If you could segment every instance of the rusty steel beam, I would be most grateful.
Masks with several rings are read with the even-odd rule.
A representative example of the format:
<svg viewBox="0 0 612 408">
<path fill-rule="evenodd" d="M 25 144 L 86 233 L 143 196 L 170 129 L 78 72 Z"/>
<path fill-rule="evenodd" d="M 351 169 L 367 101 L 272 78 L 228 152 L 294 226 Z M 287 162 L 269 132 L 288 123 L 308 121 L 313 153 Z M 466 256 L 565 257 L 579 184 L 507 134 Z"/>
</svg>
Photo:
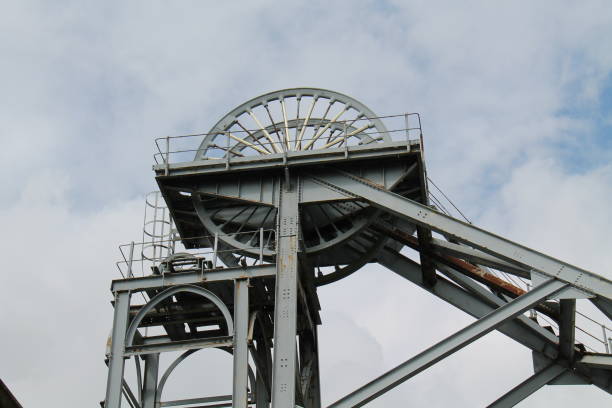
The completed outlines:
<svg viewBox="0 0 612 408">
<path fill-rule="evenodd" d="M 432 253 L 434 258 L 469 275 L 477 280 L 514 297 L 520 296 L 526 292 L 526 291 L 502 279 L 487 271 L 461 259 L 452 256 Z M 377 225 L 372 227 L 403 244 L 417 251 L 421 252 L 421 247 L 417 238 L 400 230 L 394 230 Z"/>
</svg>

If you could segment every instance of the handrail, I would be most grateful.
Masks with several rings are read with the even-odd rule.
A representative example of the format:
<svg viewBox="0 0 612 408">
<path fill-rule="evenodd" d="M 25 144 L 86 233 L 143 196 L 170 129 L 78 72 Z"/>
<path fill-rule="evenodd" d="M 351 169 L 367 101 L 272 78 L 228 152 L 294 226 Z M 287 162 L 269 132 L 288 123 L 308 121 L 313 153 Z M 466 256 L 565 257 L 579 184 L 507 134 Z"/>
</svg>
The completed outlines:
<svg viewBox="0 0 612 408">
<path fill-rule="evenodd" d="M 123 278 L 130 278 L 134 277 L 133 268 L 135 264 L 141 264 L 144 274 L 144 263 L 148 266 L 157 266 L 169 258 L 168 255 L 152 256 L 148 256 L 145 252 L 146 248 L 153 246 L 176 247 L 177 244 L 180 245 L 179 249 L 171 255 L 176 254 L 184 254 L 189 256 L 201 263 L 203 260 L 210 261 L 216 266 L 219 254 L 236 252 L 234 249 L 219 249 L 217 243 L 220 238 L 227 236 L 246 235 L 261 237 L 264 233 L 275 233 L 275 229 L 267 229 L 261 228 L 256 230 L 242 231 L 237 234 L 222 234 L 206 235 L 183 238 L 181 237 L 175 237 L 154 241 L 132 242 L 125 244 L 120 244 L 118 247 L 121 256 L 120 260 L 115 263 L 118 270 Z M 259 245 L 254 247 L 257 251 L 258 255 L 254 257 L 255 261 L 254 265 L 261 265 L 266 263 L 263 254 L 265 248 L 269 249 L 270 243 L 259 239 Z M 184 243 L 194 240 L 209 240 L 212 246 L 205 248 L 189 249 L 185 247 Z M 190 259 L 186 257 L 183 259 Z"/>
<path fill-rule="evenodd" d="M 261 132 L 261 129 L 244 129 L 237 129 L 167 136 L 155 138 L 156 151 L 153 155 L 153 160 L 157 165 L 191 161 L 196 152 L 200 151 L 200 144 L 205 137 L 213 135 L 226 135 L 227 144 L 210 146 L 215 152 L 202 158 L 219 159 L 229 156 L 226 152 L 232 149 L 237 145 L 242 143 L 250 146 L 245 150 L 252 150 L 261 153 L 269 152 L 274 153 L 278 151 L 278 146 L 283 144 L 278 141 L 270 141 L 264 138 L 251 143 L 245 135 L 251 136 L 255 133 Z M 418 141 L 422 146 L 423 137 L 420 114 L 415 112 L 372 117 L 361 117 L 356 119 L 338 120 L 332 123 L 340 129 L 344 128 L 344 138 L 341 131 L 334 136 L 322 147 L 340 147 L 347 144 L 347 131 L 356 134 L 365 135 L 375 139 L 387 135 L 396 141 L 400 141 L 399 136 L 405 134 L 406 143 Z M 393 119 L 403 119 L 403 123 L 386 123 L 388 130 L 382 131 L 368 131 L 368 124 L 359 128 L 358 122 L 377 120 L 384 120 L 388 122 Z M 312 137 L 306 137 L 300 138 L 300 144 L 309 148 L 315 147 L 313 142 L 321 142 L 323 138 L 320 134 Z M 310 125 L 316 126 L 318 121 L 311 119 Z M 240 156 L 240 152 L 232 151 L 232 156 Z M 326 123 L 324 119 L 319 119 L 319 125 Z M 412 122 L 409 118 L 415 118 Z M 332 134 L 339 130 L 335 129 Z M 268 131 L 274 133 L 273 129 Z M 193 156 L 189 156 L 190 152 Z"/>
</svg>

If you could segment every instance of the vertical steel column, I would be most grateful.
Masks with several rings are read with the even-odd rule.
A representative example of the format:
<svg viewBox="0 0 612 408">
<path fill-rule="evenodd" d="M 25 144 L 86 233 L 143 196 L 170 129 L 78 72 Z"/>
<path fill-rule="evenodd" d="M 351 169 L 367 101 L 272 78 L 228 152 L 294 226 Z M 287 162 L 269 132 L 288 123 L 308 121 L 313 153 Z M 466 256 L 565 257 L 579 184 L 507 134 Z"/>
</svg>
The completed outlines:
<svg viewBox="0 0 612 408">
<path fill-rule="evenodd" d="M 560 344 L 559 349 L 561 356 L 565 358 L 570 364 L 573 363 L 575 355 L 575 323 L 576 303 L 576 299 L 561 299 L 560 304 L 559 340 Z"/>
<path fill-rule="evenodd" d="M 295 407 L 296 338 L 297 300 L 298 256 L 298 241 L 299 219 L 298 209 L 299 201 L 299 180 L 295 177 L 290 177 L 288 182 L 284 179 L 280 188 L 279 196 L 277 235 L 277 252 L 276 261 L 277 269 L 275 295 L 274 328 L 274 349 L 272 391 L 272 408 L 278 408 Z"/>
<path fill-rule="evenodd" d="M 108 370 L 107 386 L 105 402 L 105 408 L 120 408 L 121 404 L 122 387 L 123 381 L 125 340 L 128 323 L 129 306 L 131 294 L 128 290 L 115 293 L 114 314 L 113 327 L 111 341 L 111 352 L 109 357 Z"/>
<path fill-rule="evenodd" d="M 247 408 L 248 390 L 248 346 L 247 342 L 249 315 L 249 308 L 248 279 L 236 279 L 234 287 L 234 339 L 233 362 L 233 384 L 232 407 L 237 408 Z"/>
<path fill-rule="evenodd" d="M 155 408 L 156 395 L 157 391 L 157 385 L 159 370 L 159 353 L 152 354 L 144 355 L 144 363 L 143 394 L 142 408 Z"/>
</svg>

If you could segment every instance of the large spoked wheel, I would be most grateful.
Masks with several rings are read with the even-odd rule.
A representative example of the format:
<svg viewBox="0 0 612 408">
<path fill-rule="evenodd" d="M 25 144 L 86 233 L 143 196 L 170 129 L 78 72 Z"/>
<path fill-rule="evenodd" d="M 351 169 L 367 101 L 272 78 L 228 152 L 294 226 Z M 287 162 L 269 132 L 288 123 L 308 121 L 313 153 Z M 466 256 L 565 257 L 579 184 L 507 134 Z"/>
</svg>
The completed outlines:
<svg viewBox="0 0 612 408">
<path fill-rule="evenodd" d="M 221 119 L 211 130 L 200 145 L 194 160 L 274 155 L 289 152 L 303 152 L 391 141 L 386 128 L 371 110 L 351 97 L 328 90 L 312 88 L 299 88 L 277 91 L 257 97 L 237 107 Z M 260 246 L 264 248 L 264 256 L 274 255 L 276 209 L 272 207 L 199 194 L 193 194 L 193 201 L 199 217 L 209 232 L 218 234 L 225 243 L 243 253 L 255 255 L 259 254 Z M 303 205 L 300 211 L 304 250 L 310 253 L 316 253 L 332 247 L 350 238 L 367 226 L 376 214 L 375 210 L 358 201 L 336 201 Z M 261 229 L 265 230 L 263 234 L 253 232 Z"/>
</svg>

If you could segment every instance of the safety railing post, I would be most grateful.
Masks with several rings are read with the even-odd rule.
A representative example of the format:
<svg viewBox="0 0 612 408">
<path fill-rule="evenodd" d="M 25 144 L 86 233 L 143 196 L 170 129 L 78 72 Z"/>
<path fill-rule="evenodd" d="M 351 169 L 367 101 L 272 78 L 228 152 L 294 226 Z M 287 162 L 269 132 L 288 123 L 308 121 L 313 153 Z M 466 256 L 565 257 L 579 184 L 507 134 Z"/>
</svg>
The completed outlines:
<svg viewBox="0 0 612 408">
<path fill-rule="evenodd" d="M 215 232 L 214 238 L 213 251 L 213 256 L 212 263 L 213 269 L 215 269 L 217 265 L 217 261 L 218 243 L 218 232 Z"/>
<path fill-rule="evenodd" d="M 348 157 L 348 145 L 347 124 L 345 120 L 344 123 L 344 133 L 343 131 L 344 139 L 344 154 L 346 160 Z"/>
<path fill-rule="evenodd" d="M 264 242 L 263 244 L 264 234 L 264 229 L 262 228 L 260 228 L 259 235 L 259 264 L 262 265 L 263 263 L 263 248 Z"/>
<path fill-rule="evenodd" d="M 405 129 L 407 146 L 407 150 L 410 150 L 410 136 L 409 115 L 407 112 L 404 116 L 405 120 Z"/>
<path fill-rule="evenodd" d="M 606 353 L 610 354 L 610 345 L 611 339 L 607 337 L 607 330 L 605 325 L 603 324 L 600 326 L 602 327 L 603 337 L 605 348 Z"/>
<path fill-rule="evenodd" d="M 420 116 L 417 112 L 416 114 L 418 122 L 419 136 L 420 142 L 420 146 L 421 154 L 424 160 L 424 140 L 423 135 L 421 121 Z"/>
<path fill-rule="evenodd" d="M 132 278 L 133 276 L 133 272 L 132 268 L 133 262 L 134 245 L 134 241 L 133 240 L 130 244 L 130 249 L 128 261 L 128 267 L 127 276 L 128 278 Z"/>
<path fill-rule="evenodd" d="M 229 169 L 230 165 L 230 139 L 229 132 L 225 132 L 226 136 L 226 169 Z"/>
<path fill-rule="evenodd" d="M 171 251 L 169 255 L 174 255 L 176 248 L 176 240 L 174 236 L 173 227 L 173 219 L 171 215 L 169 215 L 169 241 L 170 239 L 169 247 Z"/>
<path fill-rule="evenodd" d="M 166 138 L 166 147 L 165 166 L 165 175 L 167 176 L 169 173 L 169 163 L 170 157 L 169 159 L 170 151 L 170 138 L 168 135 Z"/>
</svg>

